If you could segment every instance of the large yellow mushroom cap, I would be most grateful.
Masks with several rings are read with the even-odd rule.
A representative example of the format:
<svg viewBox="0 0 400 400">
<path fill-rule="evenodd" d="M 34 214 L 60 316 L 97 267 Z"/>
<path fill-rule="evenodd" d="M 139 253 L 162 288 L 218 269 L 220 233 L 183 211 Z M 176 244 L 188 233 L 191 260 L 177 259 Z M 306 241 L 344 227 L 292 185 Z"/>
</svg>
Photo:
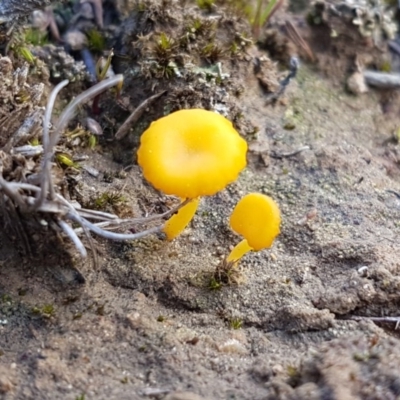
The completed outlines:
<svg viewBox="0 0 400 400">
<path fill-rule="evenodd" d="M 237 204 L 230 217 L 230 225 L 233 230 L 244 237 L 247 241 L 249 246 L 253 249 L 257 251 L 271 246 L 275 238 L 280 232 L 280 224 L 281 220 L 280 213 L 278 206 L 273 199 L 268 196 L 258 193 L 250 193 L 242 198 Z"/>
<path fill-rule="evenodd" d="M 223 189 L 230 183 L 236 180 L 240 172 L 246 165 L 247 143 L 233 127 L 231 122 L 222 116 L 214 112 L 201 109 L 190 109 L 175 112 L 152 123 L 148 129 L 143 133 L 138 153 L 138 163 L 142 168 L 145 178 L 157 189 L 167 194 L 174 195 L 184 198 L 194 198 L 205 195 L 212 195 Z"/>
</svg>

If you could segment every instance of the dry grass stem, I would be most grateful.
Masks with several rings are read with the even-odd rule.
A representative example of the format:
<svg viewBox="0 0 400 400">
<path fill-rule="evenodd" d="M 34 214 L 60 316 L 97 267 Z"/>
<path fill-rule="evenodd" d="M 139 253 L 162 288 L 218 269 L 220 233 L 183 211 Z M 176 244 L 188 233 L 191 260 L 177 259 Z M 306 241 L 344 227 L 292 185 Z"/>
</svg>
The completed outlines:
<svg viewBox="0 0 400 400">
<path fill-rule="evenodd" d="M 137 107 L 120 127 L 115 135 L 115 139 L 120 140 L 128 134 L 129 130 L 133 124 L 137 122 L 147 107 L 151 105 L 154 101 L 163 95 L 166 92 L 164 91 L 156 94 L 150 97 L 144 101 Z"/>
<path fill-rule="evenodd" d="M 151 234 L 162 232 L 163 226 L 162 220 L 178 211 L 183 205 L 187 204 L 190 200 L 183 202 L 176 207 L 164 213 L 141 218 L 120 219 L 117 215 L 105 212 L 81 208 L 78 204 L 73 204 L 59 193 L 59 189 L 52 180 L 51 170 L 56 146 L 69 122 L 74 116 L 77 108 L 110 87 L 122 84 L 123 78 L 122 74 L 102 81 L 77 96 L 64 110 L 50 133 L 51 118 L 56 98 L 61 89 L 68 84 L 67 80 L 63 81 L 54 88 L 48 100 L 43 120 L 42 141 L 42 146 L 33 146 L 29 144 L 10 149 L 9 154 L 3 150 L 0 160 L 0 186 L 1 198 L 0 209 L 9 225 L 18 225 L 23 232 L 23 225 L 18 216 L 23 214 L 26 218 L 35 218 L 41 220 L 46 216 L 49 227 L 57 231 L 61 230 L 72 242 L 82 257 L 87 257 L 87 251 L 79 236 L 81 232 L 85 234 L 93 251 L 94 247 L 90 234 L 92 233 L 110 240 L 135 240 Z M 21 180 L 8 176 L 13 154 L 19 157 L 34 157 L 42 154 L 41 167 L 39 173 L 30 174 L 27 182 L 22 173 Z M 146 224 L 156 220 L 161 221 L 158 225 L 136 233 L 124 233 L 112 232 L 106 229 L 121 229 L 129 231 L 129 227 L 135 224 Z M 129 125 L 138 119 L 143 111 L 150 103 L 164 93 L 159 93 L 143 102 L 129 119 Z M 74 229 L 71 223 L 78 223 L 81 227 Z M 29 247 L 29 241 L 25 237 L 27 243 Z M 18 221 L 14 221 L 17 217 Z"/>
</svg>

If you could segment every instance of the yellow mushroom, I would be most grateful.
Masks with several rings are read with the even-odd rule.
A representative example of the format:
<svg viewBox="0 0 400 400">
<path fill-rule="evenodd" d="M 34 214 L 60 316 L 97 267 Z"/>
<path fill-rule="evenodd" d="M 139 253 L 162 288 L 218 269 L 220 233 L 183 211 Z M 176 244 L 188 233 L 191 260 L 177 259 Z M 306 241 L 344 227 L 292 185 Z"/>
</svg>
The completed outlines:
<svg viewBox="0 0 400 400">
<path fill-rule="evenodd" d="M 178 196 L 183 200 L 190 199 L 194 200 L 182 207 L 165 225 L 164 231 L 170 241 L 177 236 L 187 225 L 193 217 L 197 209 L 199 196 L 212 195 L 223 189 L 230 183 L 236 180 L 240 172 L 246 165 L 247 143 L 233 127 L 231 122 L 222 116 L 214 112 L 201 109 L 189 109 L 175 112 L 152 123 L 148 129 L 143 133 L 138 153 L 138 162 L 142 169 L 145 177 L 155 188 L 167 194 Z"/>
<path fill-rule="evenodd" d="M 250 193 L 242 198 L 237 204 L 232 213 L 230 219 L 230 226 L 234 231 L 245 238 L 235 246 L 225 261 L 235 263 L 245 254 L 249 251 L 258 251 L 262 249 L 271 247 L 274 240 L 280 232 L 280 224 L 281 220 L 279 207 L 271 197 L 258 193 Z"/>
</svg>

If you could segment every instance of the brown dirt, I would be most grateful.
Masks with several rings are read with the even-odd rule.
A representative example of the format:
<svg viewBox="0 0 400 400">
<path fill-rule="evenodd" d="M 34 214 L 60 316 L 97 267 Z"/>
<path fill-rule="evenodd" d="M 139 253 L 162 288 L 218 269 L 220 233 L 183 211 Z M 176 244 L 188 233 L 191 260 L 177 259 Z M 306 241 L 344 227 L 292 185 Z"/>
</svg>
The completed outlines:
<svg viewBox="0 0 400 400">
<path fill-rule="evenodd" d="M 248 166 L 237 182 L 215 196 L 203 199 L 196 217 L 184 234 L 169 244 L 157 236 L 130 243 L 112 243 L 96 239 L 99 261 L 97 268 L 90 260 L 82 261 L 56 249 L 56 242 L 42 250 L 40 239 L 31 242 L 34 253 L 30 258 L 21 255 L 13 237 L 0 233 L 0 399 L 140 399 L 147 398 L 196 400 L 195 394 L 210 399 L 397 399 L 400 395 L 400 345 L 394 323 L 377 325 L 368 319 L 353 321 L 352 316 L 376 317 L 397 315 L 400 299 L 400 247 L 400 190 L 399 145 L 390 140 L 397 125 L 395 114 L 382 114 L 378 95 L 373 92 L 354 98 L 304 64 L 295 82 L 291 83 L 284 100 L 274 106 L 266 105 L 266 94 L 252 68 L 255 57 L 264 54 L 249 48 L 239 60 L 222 60 L 223 67 L 244 90 L 240 97 L 225 96 L 218 104 L 244 115 L 238 127 L 251 143 Z M 97 179 L 84 172 L 79 192 L 84 200 L 108 190 L 123 191 L 130 213 L 137 215 L 165 210 L 167 199 L 143 182 L 139 168 L 134 164 L 127 175 L 120 172 L 130 163 L 141 132 L 151 119 L 161 115 L 172 103 L 185 88 L 185 81 L 153 76 L 135 91 L 135 83 L 144 79 L 128 72 L 125 95 L 135 104 L 144 99 L 152 83 L 170 90 L 164 99 L 154 106 L 122 144 L 103 142 L 83 163 L 102 172 Z M 246 255 L 240 265 L 240 284 L 211 290 L 210 278 L 230 248 L 240 240 L 228 227 L 228 215 L 241 195 L 253 191 L 266 193 L 278 201 L 283 215 L 282 232 L 272 249 Z M 222 89 L 216 84 L 205 86 L 191 75 L 191 98 L 212 109 L 216 103 L 201 103 Z M 126 116 L 115 104 L 99 118 L 121 124 Z M 310 147 L 294 156 L 286 155 L 304 146 Z M 234 89 L 227 80 L 223 89 L 230 94 Z M 264 60 L 274 77 L 278 72 Z M 109 136 L 118 127 L 106 126 Z M 257 139 L 249 133 L 258 127 Z M 179 397 L 177 391 L 191 392 Z"/>
</svg>

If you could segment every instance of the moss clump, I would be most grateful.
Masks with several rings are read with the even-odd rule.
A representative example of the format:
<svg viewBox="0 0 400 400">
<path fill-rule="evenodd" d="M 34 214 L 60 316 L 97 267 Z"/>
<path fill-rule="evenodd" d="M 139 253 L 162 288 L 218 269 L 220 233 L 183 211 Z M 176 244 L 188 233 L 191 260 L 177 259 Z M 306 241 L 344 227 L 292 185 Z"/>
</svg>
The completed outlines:
<svg viewBox="0 0 400 400">
<path fill-rule="evenodd" d="M 129 216 L 132 213 L 128 205 L 126 197 L 119 191 L 107 191 L 97 196 L 91 197 L 89 201 L 84 204 L 85 207 L 91 209 L 113 213 L 114 213 L 121 217 Z"/>
<path fill-rule="evenodd" d="M 197 4 L 200 9 L 205 10 L 209 12 L 211 12 L 213 8 L 215 1 L 216 0 L 197 0 Z"/>
<path fill-rule="evenodd" d="M 89 48 L 95 52 L 102 53 L 106 48 L 106 42 L 105 38 L 101 32 L 98 29 L 94 28 L 90 30 L 85 34 L 87 35 Z"/>
<path fill-rule="evenodd" d="M 230 328 L 236 330 L 237 330 L 241 328 L 243 324 L 243 321 L 239 318 L 232 318 L 229 322 Z"/>
<path fill-rule="evenodd" d="M 45 304 L 41 306 L 37 306 L 33 307 L 32 312 L 33 314 L 38 315 L 45 318 L 50 318 L 56 315 L 56 310 L 53 304 Z"/>
</svg>

